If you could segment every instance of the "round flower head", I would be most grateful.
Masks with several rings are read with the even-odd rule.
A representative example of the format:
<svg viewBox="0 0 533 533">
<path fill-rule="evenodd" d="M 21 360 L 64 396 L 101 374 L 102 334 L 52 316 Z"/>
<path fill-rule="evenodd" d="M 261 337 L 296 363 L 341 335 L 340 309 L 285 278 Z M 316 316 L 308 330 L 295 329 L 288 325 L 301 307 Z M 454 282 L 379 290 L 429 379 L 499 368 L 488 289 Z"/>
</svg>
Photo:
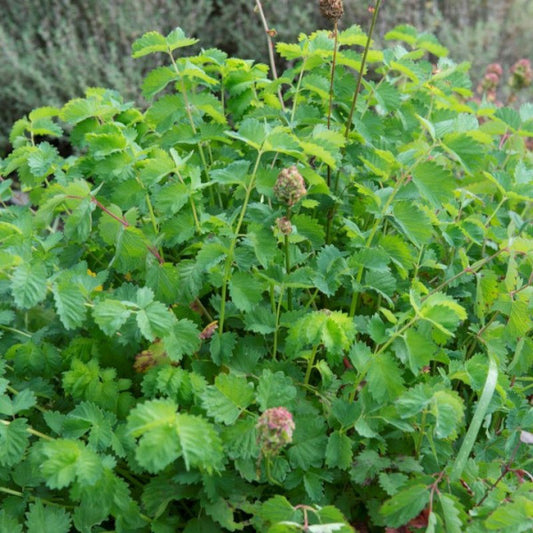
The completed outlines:
<svg viewBox="0 0 533 533">
<path fill-rule="evenodd" d="M 304 180 L 297 168 L 294 164 L 293 166 L 283 169 L 278 176 L 273 190 L 276 197 L 279 201 L 290 207 L 296 204 L 300 198 L 304 196 L 307 192 Z"/>
<path fill-rule="evenodd" d="M 292 437 L 295 426 L 291 413 L 283 407 L 267 409 L 259 418 L 256 427 L 258 433 L 257 440 L 263 456 L 268 457 L 274 456 L 278 454 L 284 446 L 292 442 Z"/>
<path fill-rule="evenodd" d="M 329 19 L 334 22 L 336 22 L 343 16 L 344 12 L 343 1 L 341 0 L 320 0 L 319 5 L 321 13 L 325 18 Z"/>
</svg>

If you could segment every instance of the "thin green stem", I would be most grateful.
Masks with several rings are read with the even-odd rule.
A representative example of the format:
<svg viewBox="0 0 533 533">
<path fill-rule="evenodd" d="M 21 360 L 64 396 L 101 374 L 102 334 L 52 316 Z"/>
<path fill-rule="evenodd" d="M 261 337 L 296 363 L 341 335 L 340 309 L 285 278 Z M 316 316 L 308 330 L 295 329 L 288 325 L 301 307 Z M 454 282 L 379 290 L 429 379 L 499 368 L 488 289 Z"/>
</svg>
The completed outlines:
<svg viewBox="0 0 533 533">
<path fill-rule="evenodd" d="M 369 49 L 377 20 L 378 14 L 381 6 L 382 0 L 377 0 L 374 10 L 369 32 L 361 63 L 361 67 L 359 72 L 355 91 L 348 119 L 346 124 L 345 137 L 348 138 L 353 119 L 354 110 L 355 110 L 365 68 Z"/>
<path fill-rule="evenodd" d="M 375 219 L 373 226 L 365 244 L 366 249 L 370 247 L 382 221 L 384 218 L 395 197 L 403 184 L 406 175 L 402 175 L 398 180 L 393 191 L 391 193 L 381 212 L 380 216 Z M 354 291 L 351 302 L 349 316 L 354 317 L 357 310 L 359 299 L 359 291 Z M 364 270 L 364 266 L 360 266 L 356 276 L 356 281 L 358 285 L 361 282 Z"/>
<path fill-rule="evenodd" d="M 286 272 L 288 276 L 290 272 L 290 267 L 289 244 L 289 236 L 285 234 L 284 239 L 284 246 L 285 262 Z M 287 308 L 290 312 L 292 309 L 292 289 L 289 287 L 287 287 Z"/>
<path fill-rule="evenodd" d="M 53 438 L 34 429 L 30 427 L 27 427 L 26 430 L 27 432 L 44 440 L 52 441 L 54 440 Z M 0 423 L 5 424 L 3 425 L 9 426 L 11 422 L 6 420 L 0 420 Z"/>
<path fill-rule="evenodd" d="M 334 82 L 334 77 L 336 65 L 337 52 L 338 42 L 338 21 L 335 19 L 333 32 L 334 36 L 334 46 L 330 77 L 329 98 L 328 110 L 327 125 L 328 129 L 332 128 L 331 127 L 331 119 L 333 104 Z M 328 186 L 330 185 L 328 181 Z"/>
<path fill-rule="evenodd" d="M 306 370 L 306 372 L 304 380 L 304 385 L 308 385 L 309 383 L 310 378 L 312 370 L 313 369 L 315 360 L 319 345 L 318 345 L 314 347 L 312 352 L 309 358 Z"/>
<path fill-rule="evenodd" d="M 297 97 L 298 97 L 301 86 L 302 78 L 303 80 L 304 68 L 306 59 L 304 59 L 299 75 L 295 93 L 293 97 L 293 102 L 291 114 L 291 122 L 295 121 L 294 120 L 297 104 Z"/>
<path fill-rule="evenodd" d="M 28 333 L 15 328 L 10 327 L 5 325 L 0 324 L 0 329 L 11 332 L 16 334 L 21 335 L 25 337 L 30 338 L 32 337 L 32 335 Z"/>
<path fill-rule="evenodd" d="M 221 306 L 219 316 L 219 334 L 222 335 L 224 331 L 225 314 L 227 291 L 227 287 L 230 279 L 235 250 L 244 218 L 250 198 L 253 189 L 255 184 L 255 180 L 257 172 L 262 155 L 261 149 L 258 154 L 254 168 L 247 188 L 246 189 L 245 196 L 235 230 L 233 238 L 230 244 L 230 248 L 227 255 L 225 264 L 224 275 L 221 292 Z"/>
<path fill-rule="evenodd" d="M 179 78 L 180 89 L 184 102 L 185 109 L 193 132 L 196 135 L 197 131 L 192 114 L 186 87 L 182 76 L 178 66 L 171 51 L 169 49 L 168 54 L 170 57 L 173 67 Z M 198 147 L 203 166 L 206 179 L 208 178 L 208 166 L 203 148 L 202 143 L 198 141 Z M 213 189 L 209 188 L 211 203 L 214 203 Z"/>
<path fill-rule="evenodd" d="M 275 360 L 277 357 L 277 352 L 279 332 L 280 322 L 281 309 L 283 298 L 284 287 L 281 285 L 280 293 L 276 310 L 276 319 L 274 335 L 272 356 Z"/>
</svg>

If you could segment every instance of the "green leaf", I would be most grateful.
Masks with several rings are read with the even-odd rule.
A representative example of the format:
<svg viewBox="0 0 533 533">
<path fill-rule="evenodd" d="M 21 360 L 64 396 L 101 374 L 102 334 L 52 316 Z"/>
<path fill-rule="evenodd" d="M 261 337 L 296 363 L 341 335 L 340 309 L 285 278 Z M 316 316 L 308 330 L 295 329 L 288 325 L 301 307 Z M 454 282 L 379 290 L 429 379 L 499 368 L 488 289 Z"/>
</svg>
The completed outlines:
<svg viewBox="0 0 533 533">
<path fill-rule="evenodd" d="M 250 162 L 243 160 L 239 160 L 231 163 L 226 168 L 212 170 L 210 173 L 210 177 L 213 181 L 222 185 L 231 185 L 235 184 L 239 185 L 246 186 L 247 182 L 247 178 Z"/>
<path fill-rule="evenodd" d="M 52 174 L 61 163 L 58 151 L 56 147 L 47 142 L 42 142 L 31 153 L 27 160 L 30 170 L 35 177 L 44 178 Z"/>
<path fill-rule="evenodd" d="M 404 391 L 402 374 L 398 365 L 395 360 L 387 353 L 382 353 L 377 356 L 373 357 L 371 365 L 367 375 L 367 386 L 370 393 L 376 401 L 393 401 Z"/>
<path fill-rule="evenodd" d="M 313 467 L 321 468 L 325 456 L 327 443 L 328 438 L 325 431 L 325 425 L 322 417 L 312 416 L 297 416 L 295 418 L 295 430 L 293 436 L 293 445 L 289 448 L 288 455 L 290 462 L 293 467 L 299 467 L 305 471 Z"/>
<path fill-rule="evenodd" d="M 217 377 L 213 386 L 208 386 L 202 395 L 202 404 L 209 416 L 212 416 L 216 421 L 229 425 L 234 423 L 245 409 L 254 401 L 254 390 L 244 377 L 237 376 L 233 374 L 220 374 Z"/>
<path fill-rule="evenodd" d="M 20 418 L 9 422 L 2 420 L 0 423 L 0 465 L 6 467 L 12 467 L 22 459 L 29 442 L 27 429 L 28 427 L 25 419 Z"/>
<path fill-rule="evenodd" d="M 166 176 L 176 169 L 176 165 L 174 161 L 165 150 L 156 149 L 151 152 L 151 157 L 142 162 L 140 169 L 139 176 L 140 179 L 145 186 L 151 186 L 161 181 Z"/>
<path fill-rule="evenodd" d="M 271 524 L 275 524 L 279 522 L 290 521 L 299 521 L 300 517 L 300 512 L 294 509 L 288 500 L 283 495 L 276 495 L 263 503 L 260 507 L 257 513 L 260 518 L 264 521 Z"/>
<path fill-rule="evenodd" d="M 185 37 L 184 31 L 179 28 L 177 28 L 168 34 L 166 38 L 159 33 L 155 31 L 148 32 L 134 42 L 132 46 L 132 58 L 138 58 L 156 52 L 165 52 L 169 53 L 177 48 L 190 46 L 198 42 L 198 40 Z"/>
<path fill-rule="evenodd" d="M 165 337 L 171 333 L 171 329 L 175 321 L 175 317 L 164 304 L 157 302 L 152 302 L 146 307 L 138 311 L 136 315 L 136 320 L 140 330 L 144 337 L 152 342 L 157 337 Z"/>
<path fill-rule="evenodd" d="M 513 501 L 500 504 L 496 510 L 485 520 L 484 524 L 488 531 L 499 530 L 505 528 L 512 528 L 513 531 L 520 532 L 530 530 L 533 526 L 533 501 L 529 498 L 522 496 L 517 496 Z"/>
<path fill-rule="evenodd" d="M 19 524 L 16 519 L 11 516 L 7 513 L 6 509 L 2 509 L 0 512 L 0 533 L 22 533 L 22 525 Z"/>
<path fill-rule="evenodd" d="M 178 76 L 174 70 L 169 67 L 162 66 L 153 70 L 146 76 L 142 85 L 142 89 L 143 95 L 146 99 L 150 99 L 163 90 L 168 84 L 177 79 Z"/>
<path fill-rule="evenodd" d="M 125 324 L 131 313 L 131 309 L 126 306 L 123 302 L 117 300 L 107 299 L 96 303 L 93 309 L 93 317 L 98 326 L 109 336 L 114 334 Z"/>
<path fill-rule="evenodd" d="M 34 263 L 25 262 L 18 266 L 14 271 L 11 280 L 11 288 L 15 303 L 20 309 L 29 309 L 46 298 L 47 288 L 47 272 L 44 263 Z"/>
<path fill-rule="evenodd" d="M 431 412 L 436 420 L 434 431 L 436 438 L 442 438 L 453 437 L 457 435 L 457 430 L 463 418 L 464 412 L 464 406 L 463 402 L 456 391 L 436 391 L 431 401 Z"/>
<path fill-rule="evenodd" d="M 425 161 L 417 165 L 413 170 L 412 178 L 422 197 L 428 200 L 435 208 L 439 208 L 444 204 L 453 199 L 453 192 L 455 188 L 455 180 L 453 174 L 447 169 L 439 165 L 433 161 Z"/>
<path fill-rule="evenodd" d="M 235 272 L 232 276 L 229 284 L 231 299 L 238 309 L 247 312 L 251 311 L 262 299 L 263 285 L 260 281 L 253 277 L 251 273 L 241 272 Z"/>
<path fill-rule="evenodd" d="M 425 213 L 420 210 L 417 206 L 410 202 L 401 201 L 395 203 L 393 209 L 394 221 L 398 224 L 400 229 L 410 241 L 417 246 L 429 243 L 432 236 L 432 229 L 431 222 Z"/>
<path fill-rule="evenodd" d="M 163 337 L 163 342 L 170 360 L 177 362 L 181 360 L 184 355 L 191 355 L 197 352 L 201 344 L 199 337 L 200 332 L 195 324 L 191 321 L 187 319 L 181 319 L 173 324 Z"/>
<path fill-rule="evenodd" d="M 26 521 L 27 533 L 69 533 L 71 520 L 70 515 L 62 507 L 45 506 L 39 499 L 34 503 L 30 504 L 28 512 L 26 514 Z"/>
<path fill-rule="evenodd" d="M 187 470 L 192 467 L 199 467 L 209 472 L 219 469 L 222 458 L 222 445 L 218 435 L 210 424 L 201 417 L 185 414 L 178 414 L 176 404 L 171 400 L 152 400 L 136 406 L 129 414 L 127 424 L 128 431 L 134 437 L 139 438 L 138 446 L 136 450 L 136 458 L 140 465 L 150 472 L 157 473 L 179 457 L 183 457 Z"/>
<path fill-rule="evenodd" d="M 65 279 L 54 283 L 52 289 L 57 311 L 62 323 L 67 330 L 78 328 L 85 322 L 87 308 L 85 306 L 86 299 L 84 294 L 79 285 L 69 280 Z"/>
<path fill-rule="evenodd" d="M 408 523 L 413 518 L 417 516 L 427 505 L 429 501 L 430 491 L 426 485 L 416 484 L 402 490 L 388 500 L 381 506 L 380 511 L 384 518 L 386 523 L 389 527 L 399 527 Z"/>
<path fill-rule="evenodd" d="M 462 533 L 464 530 L 464 522 L 467 518 L 459 500 L 454 495 L 443 493 L 439 491 L 438 494 L 440 504 L 442 508 L 442 514 L 446 527 L 446 533 Z"/>
<path fill-rule="evenodd" d="M 257 390 L 256 399 L 262 412 L 269 408 L 282 406 L 287 407 L 291 406 L 297 394 L 297 391 L 293 384 L 292 379 L 287 376 L 281 371 L 273 373 L 269 370 L 265 369 L 260 376 Z"/>
<path fill-rule="evenodd" d="M 352 464 L 352 440 L 345 434 L 338 431 L 335 431 L 329 435 L 326 451 L 326 465 L 330 468 L 339 468 L 346 471 Z"/>
<path fill-rule="evenodd" d="M 42 473 L 45 477 L 47 486 L 52 489 L 60 489 L 69 486 L 76 480 L 83 485 L 93 485 L 104 473 L 103 467 L 100 459 L 95 452 L 85 447 L 81 442 L 68 439 L 55 439 L 57 440 L 44 442 L 41 451 L 44 458 L 40 467 Z"/>
</svg>

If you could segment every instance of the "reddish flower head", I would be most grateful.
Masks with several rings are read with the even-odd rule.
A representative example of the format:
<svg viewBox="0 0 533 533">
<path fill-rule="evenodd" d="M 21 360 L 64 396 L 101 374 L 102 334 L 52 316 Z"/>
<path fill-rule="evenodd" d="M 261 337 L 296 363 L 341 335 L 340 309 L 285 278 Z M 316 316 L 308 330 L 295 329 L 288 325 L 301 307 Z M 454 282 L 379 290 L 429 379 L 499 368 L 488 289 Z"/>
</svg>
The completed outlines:
<svg viewBox="0 0 533 533">
<path fill-rule="evenodd" d="M 277 455 L 283 447 L 291 442 L 295 426 L 292 415 L 288 410 L 283 407 L 269 408 L 260 416 L 256 426 L 258 433 L 257 439 L 261 449 L 262 455 L 267 457 Z"/>
</svg>

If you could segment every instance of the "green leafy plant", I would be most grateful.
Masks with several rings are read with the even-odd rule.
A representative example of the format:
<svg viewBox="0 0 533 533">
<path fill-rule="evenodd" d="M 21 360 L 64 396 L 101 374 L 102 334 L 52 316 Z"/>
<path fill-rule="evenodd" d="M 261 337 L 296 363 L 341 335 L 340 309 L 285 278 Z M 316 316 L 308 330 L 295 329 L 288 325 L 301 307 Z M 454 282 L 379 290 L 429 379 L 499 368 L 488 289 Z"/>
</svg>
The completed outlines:
<svg viewBox="0 0 533 533">
<path fill-rule="evenodd" d="M 302 34 L 297 43 L 279 43 L 276 50 L 292 66 L 272 81 L 266 67 L 210 48 L 190 57 L 183 52 L 197 42 L 178 28 L 166 36 L 151 31 L 133 43 L 133 56 L 167 58 L 144 81 L 141 92 L 152 103 L 144 113 L 109 89 L 94 88 L 60 108 L 37 108 L 11 129 L 12 152 L 1 162 L 0 261 L 0 347 L 0 531 L 183 531 L 187 533 L 217 531 L 322 532 L 366 530 L 525 531 L 531 528 L 531 395 L 533 276 L 533 158 L 524 141 L 533 136 L 533 104 L 524 104 L 519 111 L 474 100 L 466 64 L 454 64 L 436 38 L 402 25 L 386 35 L 393 46 L 378 50 L 356 25 L 343 31 Z M 62 156 L 56 140 L 70 143 L 72 155 Z"/>
</svg>

